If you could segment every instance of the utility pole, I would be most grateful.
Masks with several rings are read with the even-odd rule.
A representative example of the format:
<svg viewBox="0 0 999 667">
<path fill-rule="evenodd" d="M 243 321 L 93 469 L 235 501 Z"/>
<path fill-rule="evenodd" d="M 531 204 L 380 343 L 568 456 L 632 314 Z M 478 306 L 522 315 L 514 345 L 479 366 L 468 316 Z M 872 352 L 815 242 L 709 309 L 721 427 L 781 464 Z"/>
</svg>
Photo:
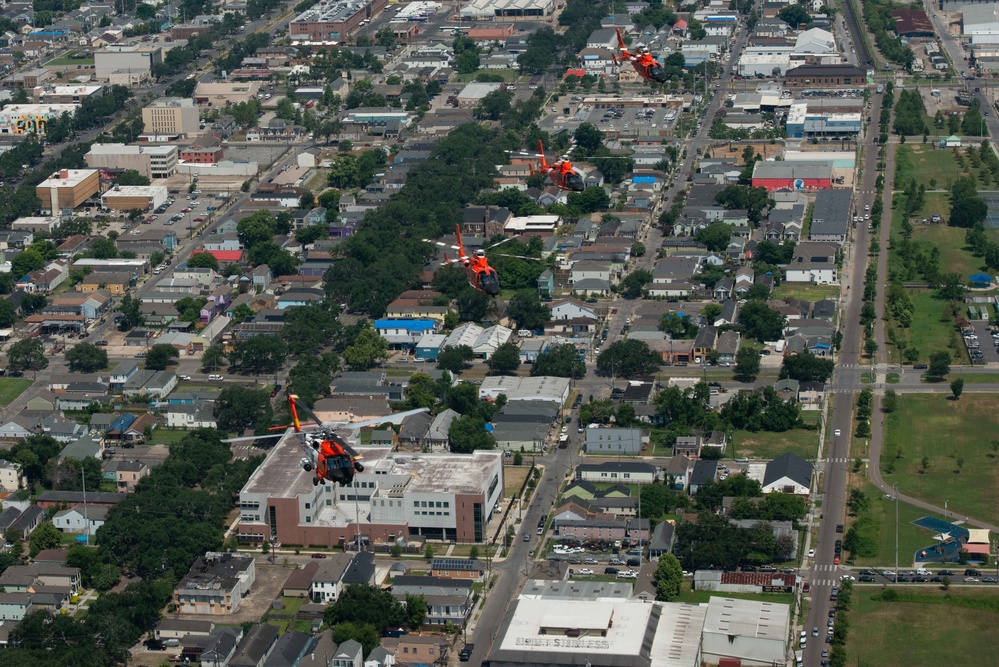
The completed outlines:
<svg viewBox="0 0 999 667">
<path fill-rule="evenodd" d="M 83 493 L 83 504 L 84 526 L 85 544 L 89 547 L 89 537 L 90 527 L 87 509 L 86 496 L 85 467 L 81 462 L 81 470 Z"/>
</svg>

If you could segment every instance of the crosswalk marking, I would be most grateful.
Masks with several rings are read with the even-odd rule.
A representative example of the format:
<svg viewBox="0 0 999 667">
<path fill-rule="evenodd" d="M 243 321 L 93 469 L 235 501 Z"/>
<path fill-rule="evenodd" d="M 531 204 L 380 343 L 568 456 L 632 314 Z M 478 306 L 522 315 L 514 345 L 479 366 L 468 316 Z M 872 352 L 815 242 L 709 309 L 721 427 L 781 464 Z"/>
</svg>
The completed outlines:
<svg viewBox="0 0 999 667">
<path fill-rule="evenodd" d="M 853 463 L 854 459 L 847 457 L 835 457 L 831 458 L 821 459 L 818 463 Z"/>
</svg>

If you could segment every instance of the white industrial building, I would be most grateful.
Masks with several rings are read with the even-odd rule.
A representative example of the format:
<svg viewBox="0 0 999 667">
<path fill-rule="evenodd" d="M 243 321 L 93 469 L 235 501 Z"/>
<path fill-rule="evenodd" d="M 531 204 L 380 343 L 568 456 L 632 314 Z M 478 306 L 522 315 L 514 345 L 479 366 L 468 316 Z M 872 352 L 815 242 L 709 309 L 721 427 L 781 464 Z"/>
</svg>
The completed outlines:
<svg viewBox="0 0 999 667">
<path fill-rule="evenodd" d="M 522 597 L 516 601 L 501 627 L 489 658 L 492 667 L 515 667 L 565 665 L 596 667 L 699 667 L 701 663 L 701 634 L 708 606 L 671 603 L 649 603 L 639 600 L 627 600 L 614 597 L 566 598 L 565 594 L 549 596 L 542 594 L 538 596 Z"/>
<path fill-rule="evenodd" d="M 0 111 L 0 135 L 19 135 L 32 134 L 45 135 L 48 122 L 58 119 L 64 114 L 73 115 L 80 105 L 71 103 L 67 104 L 9 104 Z"/>
<path fill-rule="evenodd" d="M 970 37 L 973 44 L 999 42 L 999 4 L 995 3 L 983 4 L 975 4 L 963 5 L 962 35 Z"/>
<path fill-rule="evenodd" d="M 460 8 L 460 18 L 479 19 L 535 16 L 533 17 L 549 16 L 554 12 L 555 6 L 554 0 L 471 0 L 468 4 L 463 3 Z"/>
<path fill-rule="evenodd" d="M 477 357 L 487 359 L 494 353 L 499 346 L 509 341 L 514 333 L 511 329 L 500 325 L 484 328 L 473 323 L 467 323 L 458 327 L 448 336 L 441 349 L 462 345 L 469 346 Z"/>
<path fill-rule="evenodd" d="M 776 53 L 772 54 L 743 54 L 738 61 L 738 74 L 744 78 L 765 77 L 783 76 L 789 67 L 790 57 L 789 53 Z"/>
<path fill-rule="evenodd" d="M 835 40 L 831 32 L 818 28 L 813 28 L 802 32 L 797 36 L 795 45 L 793 49 L 794 54 L 802 55 L 807 54 L 821 55 L 838 54 L 837 50 Z"/>
<path fill-rule="evenodd" d="M 569 396 L 570 383 L 569 379 L 551 376 L 525 377 L 506 376 L 491 376 L 485 378 L 479 386 L 479 400 L 494 400 L 501 394 L 506 395 L 508 401 L 526 400 L 539 401 L 552 401 L 563 405 Z"/>
<path fill-rule="evenodd" d="M 136 81 L 149 75 L 152 67 L 162 62 L 162 48 L 158 46 L 152 46 L 143 44 L 110 46 L 94 51 L 95 63 L 95 78 L 99 81 L 110 81 L 114 82 L 119 79 L 115 75 L 121 75 L 123 81 Z"/>
<path fill-rule="evenodd" d="M 701 643 L 703 663 L 718 664 L 721 658 L 737 658 L 745 666 L 767 667 L 786 664 L 787 655 L 786 644 L 790 629 L 790 606 L 785 604 L 716 597 L 711 597 L 706 607 Z"/>
</svg>

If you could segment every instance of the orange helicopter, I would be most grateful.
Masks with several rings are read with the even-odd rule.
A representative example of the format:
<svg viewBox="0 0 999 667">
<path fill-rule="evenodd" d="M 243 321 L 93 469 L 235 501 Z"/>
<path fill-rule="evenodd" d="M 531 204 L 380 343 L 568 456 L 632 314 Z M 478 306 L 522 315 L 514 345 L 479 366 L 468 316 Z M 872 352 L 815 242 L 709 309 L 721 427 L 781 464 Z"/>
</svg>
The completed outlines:
<svg viewBox="0 0 999 667">
<path fill-rule="evenodd" d="M 547 163 L 544 152 L 543 142 L 539 140 L 538 144 L 539 148 L 540 168 L 536 171 L 532 166 L 530 174 L 534 175 L 539 173 L 546 174 L 552 183 L 558 188 L 575 192 L 582 192 L 585 188 L 582 175 L 572 165 L 567 156 L 564 156 L 551 165 Z"/>
<path fill-rule="evenodd" d="M 620 29 L 617 29 L 618 47 L 620 51 L 620 56 L 614 56 L 615 63 L 626 61 L 630 62 L 638 74 L 645 79 L 651 81 L 658 83 L 665 83 L 668 79 L 665 72 L 661 64 L 646 50 L 641 53 L 633 54 L 627 51 L 624 42 Z"/>
<path fill-rule="evenodd" d="M 459 252 L 456 259 L 448 258 L 446 252 L 444 266 L 449 266 L 457 264 L 461 264 L 465 269 L 469 284 L 476 290 L 490 296 L 495 296 L 499 294 L 500 290 L 498 275 L 495 269 L 490 266 L 484 249 L 477 249 L 471 258 L 466 254 L 463 244 L 460 227 L 456 224 L 456 232 L 457 244 L 449 247 Z M 432 243 L 441 247 L 448 247 L 446 244 L 423 238 L 425 242 Z"/>
<path fill-rule="evenodd" d="M 298 464 L 307 472 L 315 471 L 313 485 L 325 485 L 328 481 L 333 484 L 350 485 L 356 472 L 364 472 L 364 467 L 358 460 L 362 457 L 340 437 L 336 434 L 332 426 L 323 424 L 311 409 L 302 402 L 297 395 L 291 394 L 288 397 L 294 430 L 303 436 L 300 443 L 306 454 Z M 223 440 L 229 443 L 284 437 L 284 433 L 274 435 L 252 436 Z M 300 408 L 314 421 L 301 423 L 298 414 Z M 302 426 L 319 425 L 318 430 L 306 433 L 302 431 Z M 289 426 L 279 426 L 268 429 L 274 431 L 279 430 L 284 431 Z M 352 424 L 355 427 L 369 424 Z"/>
</svg>

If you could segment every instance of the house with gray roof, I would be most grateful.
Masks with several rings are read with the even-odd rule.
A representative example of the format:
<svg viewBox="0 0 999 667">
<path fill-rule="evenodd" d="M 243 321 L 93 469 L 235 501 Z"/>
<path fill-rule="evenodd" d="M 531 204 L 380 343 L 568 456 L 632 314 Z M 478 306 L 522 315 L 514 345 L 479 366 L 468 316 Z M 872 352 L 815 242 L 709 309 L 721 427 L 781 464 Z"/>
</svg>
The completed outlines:
<svg viewBox="0 0 999 667">
<path fill-rule="evenodd" d="M 581 480 L 596 483 L 652 484 L 657 480 L 657 470 L 654 465 L 639 461 L 610 461 L 597 464 L 579 464 L 576 471 L 576 478 Z"/>
<path fill-rule="evenodd" d="M 431 452 L 441 452 L 448 450 L 449 440 L 449 432 L 452 422 L 462 415 L 449 408 L 437 415 L 433 420 L 424 438 L 424 449 Z"/>
<path fill-rule="evenodd" d="M 340 644 L 335 653 L 332 663 L 330 667 L 363 667 L 363 648 L 360 643 L 351 639 Z"/>
<path fill-rule="evenodd" d="M 849 230 L 852 195 L 852 190 L 843 188 L 822 190 L 818 192 L 813 206 L 811 223 L 808 240 L 824 242 L 845 242 Z"/>
<path fill-rule="evenodd" d="M 278 636 L 277 627 L 268 623 L 260 623 L 251 628 L 239 643 L 232 657 L 228 663 L 228 667 L 261 667 L 271 653 L 277 642 Z"/>
<path fill-rule="evenodd" d="M 813 469 L 813 464 L 792 453 L 788 452 L 770 462 L 766 466 L 762 488 L 764 493 L 779 492 L 801 495 L 809 495 L 810 491 Z"/>
<path fill-rule="evenodd" d="M 586 428 L 584 450 L 588 454 L 619 455 L 629 455 L 636 456 L 640 454 L 642 449 L 642 433 L 640 429 L 613 428 Z"/>
</svg>

